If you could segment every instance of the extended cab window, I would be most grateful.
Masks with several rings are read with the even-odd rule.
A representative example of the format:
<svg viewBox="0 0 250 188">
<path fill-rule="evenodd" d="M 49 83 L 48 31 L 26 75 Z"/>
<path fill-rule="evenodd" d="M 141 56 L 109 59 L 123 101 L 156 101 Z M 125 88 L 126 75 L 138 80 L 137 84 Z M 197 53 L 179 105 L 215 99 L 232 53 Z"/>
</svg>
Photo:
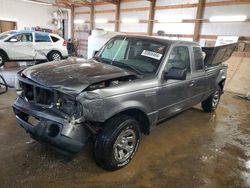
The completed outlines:
<svg viewBox="0 0 250 188">
<path fill-rule="evenodd" d="M 190 73 L 190 58 L 189 51 L 188 47 L 182 46 L 176 46 L 178 47 L 174 47 L 171 52 L 168 60 L 166 66 L 165 71 L 169 71 L 168 70 L 174 67 L 177 68 L 186 69 L 188 73 L 189 71 Z"/>
<path fill-rule="evenodd" d="M 9 40 L 14 39 L 15 39 L 19 42 L 32 42 L 33 40 L 32 34 L 30 33 L 24 33 L 22 34 L 18 34 L 10 38 Z"/>
<path fill-rule="evenodd" d="M 51 42 L 51 40 L 48 34 L 46 33 L 35 33 L 35 42 Z"/>
<path fill-rule="evenodd" d="M 200 47 L 193 47 L 194 59 L 194 70 L 196 71 L 203 70 L 203 65 L 204 67 L 203 62 L 203 56 L 202 51 Z"/>
</svg>

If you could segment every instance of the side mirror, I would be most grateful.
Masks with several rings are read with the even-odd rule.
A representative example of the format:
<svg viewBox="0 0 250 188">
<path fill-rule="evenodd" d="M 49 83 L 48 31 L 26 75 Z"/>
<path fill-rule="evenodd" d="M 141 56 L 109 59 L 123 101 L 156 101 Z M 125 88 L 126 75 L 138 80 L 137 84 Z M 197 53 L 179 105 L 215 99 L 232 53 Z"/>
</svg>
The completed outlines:
<svg viewBox="0 0 250 188">
<path fill-rule="evenodd" d="M 11 42 L 17 42 L 19 41 L 15 38 L 12 38 L 8 41 Z"/>
<path fill-rule="evenodd" d="M 186 69 L 176 68 L 177 67 L 172 67 L 168 72 L 164 72 L 164 79 L 166 80 L 170 79 L 179 80 L 186 80 L 186 77 L 187 73 Z"/>
<path fill-rule="evenodd" d="M 93 57 L 100 51 L 96 50 L 94 51 L 93 52 L 93 56 L 91 57 Z"/>
</svg>

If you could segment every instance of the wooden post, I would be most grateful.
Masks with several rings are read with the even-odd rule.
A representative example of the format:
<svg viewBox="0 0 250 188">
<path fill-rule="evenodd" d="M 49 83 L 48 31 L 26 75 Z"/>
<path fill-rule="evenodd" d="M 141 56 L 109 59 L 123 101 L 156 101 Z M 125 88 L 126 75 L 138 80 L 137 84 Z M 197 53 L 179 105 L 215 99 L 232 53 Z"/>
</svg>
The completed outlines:
<svg viewBox="0 0 250 188">
<path fill-rule="evenodd" d="M 94 1 L 93 0 L 91 1 L 90 12 L 90 30 L 93 30 L 94 28 Z"/>
<path fill-rule="evenodd" d="M 75 9 L 73 4 L 71 7 L 71 41 L 74 42 L 74 35 L 75 31 L 74 24 L 74 19 Z"/>
<path fill-rule="evenodd" d="M 120 1 L 118 1 L 118 3 L 114 6 L 116 6 L 115 13 L 115 31 L 118 32 L 120 31 Z"/>
<path fill-rule="evenodd" d="M 150 7 L 148 20 L 148 24 L 147 33 L 148 35 L 152 35 L 153 33 L 154 20 L 155 14 L 155 8 L 156 0 L 150 0 Z"/>
<path fill-rule="evenodd" d="M 197 8 L 196 17 L 194 30 L 193 41 L 199 42 L 200 38 L 200 34 L 202 23 L 203 16 L 204 12 L 204 8 L 205 6 L 206 0 L 199 0 Z"/>
</svg>

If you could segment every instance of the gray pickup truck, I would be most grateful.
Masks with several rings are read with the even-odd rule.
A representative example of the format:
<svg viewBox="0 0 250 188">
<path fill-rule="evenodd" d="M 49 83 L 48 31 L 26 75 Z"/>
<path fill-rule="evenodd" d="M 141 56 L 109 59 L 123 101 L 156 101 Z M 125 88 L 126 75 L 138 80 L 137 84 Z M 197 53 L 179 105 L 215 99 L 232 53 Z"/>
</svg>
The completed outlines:
<svg viewBox="0 0 250 188">
<path fill-rule="evenodd" d="M 143 36 L 115 36 L 100 49 L 95 55 L 93 59 L 87 60 L 68 59 L 59 62 L 47 63 L 27 68 L 17 74 L 17 90 L 18 96 L 13 106 L 17 121 L 35 140 L 49 145 L 60 151 L 69 154 L 74 154 L 80 151 L 89 140 L 94 140 L 94 156 L 97 164 L 108 170 L 115 170 L 128 164 L 135 154 L 141 141 L 141 133 L 148 135 L 153 128 L 160 122 L 201 102 L 204 111 L 209 112 L 215 111 L 220 99 L 226 78 L 226 66 L 221 63 L 228 59 L 232 54 L 237 44 L 234 44 L 212 48 L 201 48 L 197 43 L 180 41 L 175 41 Z"/>
</svg>

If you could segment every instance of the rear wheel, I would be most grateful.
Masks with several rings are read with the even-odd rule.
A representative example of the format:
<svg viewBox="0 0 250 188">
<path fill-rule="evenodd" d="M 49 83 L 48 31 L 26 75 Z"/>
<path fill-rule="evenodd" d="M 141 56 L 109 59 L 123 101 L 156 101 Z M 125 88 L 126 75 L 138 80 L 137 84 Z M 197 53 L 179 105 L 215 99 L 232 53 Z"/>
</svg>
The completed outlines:
<svg viewBox="0 0 250 188">
<path fill-rule="evenodd" d="M 49 61 L 58 61 L 62 59 L 62 57 L 60 53 L 61 52 L 54 51 L 50 53 L 48 57 Z"/>
<path fill-rule="evenodd" d="M 139 124 L 136 120 L 131 117 L 122 115 L 109 119 L 105 124 L 103 129 L 98 135 L 95 142 L 94 152 L 94 156 L 97 164 L 103 168 L 107 170 L 115 170 L 120 168 L 124 166 L 130 162 L 136 152 L 139 145 L 140 139 L 140 131 Z"/>
<path fill-rule="evenodd" d="M 5 55 L 0 52 L 0 67 L 3 66 L 6 60 L 6 57 L 4 56 Z"/>
<path fill-rule="evenodd" d="M 221 94 L 221 90 L 219 86 L 218 87 L 214 93 L 209 96 L 206 100 L 202 102 L 202 107 L 205 112 L 213 112 L 217 107 L 219 103 Z"/>
</svg>

